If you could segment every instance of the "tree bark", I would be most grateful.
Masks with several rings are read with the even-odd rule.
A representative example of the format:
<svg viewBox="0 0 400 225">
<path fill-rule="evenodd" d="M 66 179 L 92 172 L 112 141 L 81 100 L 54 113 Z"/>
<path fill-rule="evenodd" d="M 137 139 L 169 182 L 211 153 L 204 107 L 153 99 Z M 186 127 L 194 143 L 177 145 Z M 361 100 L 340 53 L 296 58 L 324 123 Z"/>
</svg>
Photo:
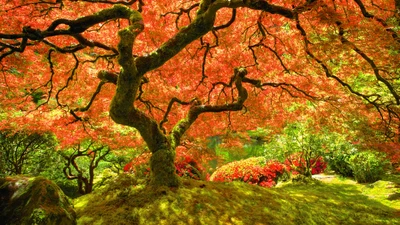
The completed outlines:
<svg viewBox="0 0 400 225">
<path fill-rule="evenodd" d="M 165 149 L 160 149 L 152 153 L 150 161 L 151 175 L 151 179 L 150 184 L 155 186 L 159 186 L 178 187 L 180 183 L 179 179 L 176 173 L 176 169 L 174 164 L 175 156 L 175 149 L 171 148 Z"/>
</svg>

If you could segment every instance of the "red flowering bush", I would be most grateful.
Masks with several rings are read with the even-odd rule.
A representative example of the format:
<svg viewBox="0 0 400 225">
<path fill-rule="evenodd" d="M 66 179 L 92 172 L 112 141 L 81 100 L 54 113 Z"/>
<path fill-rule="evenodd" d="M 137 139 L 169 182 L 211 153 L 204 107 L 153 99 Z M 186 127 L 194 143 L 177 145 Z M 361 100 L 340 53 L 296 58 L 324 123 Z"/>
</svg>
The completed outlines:
<svg viewBox="0 0 400 225">
<path fill-rule="evenodd" d="M 235 161 L 227 164 L 217 169 L 210 177 L 210 181 L 222 182 L 241 181 L 251 184 L 256 184 L 265 187 L 270 187 L 275 186 L 278 180 L 288 169 L 285 165 L 276 161 L 268 161 L 267 163 L 264 157 L 254 157 L 243 160 Z"/>
<path fill-rule="evenodd" d="M 151 153 L 143 153 L 124 166 L 124 172 L 131 173 L 141 176 L 146 176 L 150 174 L 150 167 L 149 162 L 151 155 Z"/>
<path fill-rule="evenodd" d="M 291 168 L 292 172 L 292 174 L 296 174 L 309 175 L 318 174 L 324 172 L 327 166 L 327 164 L 322 157 L 314 158 L 310 158 L 304 157 L 304 154 L 299 153 L 295 153 L 287 158 L 285 161 L 285 165 L 286 165 Z"/>
<path fill-rule="evenodd" d="M 189 177 L 195 179 L 202 179 L 203 175 L 204 168 L 197 162 L 191 154 L 181 148 L 177 148 L 175 162 L 175 166 L 177 175 L 183 177 Z M 152 153 L 144 153 L 137 157 L 133 160 L 124 166 L 124 172 L 134 173 L 140 176 L 145 175 L 143 176 L 148 176 L 150 173 L 150 168 L 149 161 Z"/>
<path fill-rule="evenodd" d="M 322 157 L 320 157 L 316 159 L 311 159 L 311 164 L 313 165 L 311 169 L 312 169 L 312 174 L 319 174 L 324 172 L 327 166 L 327 164 Z"/>
<path fill-rule="evenodd" d="M 204 169 L 194 158 L 193 156 L 186 151 L 181 150 L 177 150 L 176 154 L 175 165 L 177 175 L 183 177 L 187 177 L 195 179 L 202 179 L 203 176 L 202 176 Z"/>
</svg>

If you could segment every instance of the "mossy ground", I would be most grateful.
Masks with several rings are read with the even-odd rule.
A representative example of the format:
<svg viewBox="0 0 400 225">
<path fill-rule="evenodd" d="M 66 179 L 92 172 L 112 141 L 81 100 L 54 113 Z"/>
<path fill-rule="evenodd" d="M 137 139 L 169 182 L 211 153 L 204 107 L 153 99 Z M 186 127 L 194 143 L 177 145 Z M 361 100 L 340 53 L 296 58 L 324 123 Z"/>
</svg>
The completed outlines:
<svg viewBox="0 0 400 225">
<path fill-rule="evenodd" d="M 396 198 L 396 193 L 400 193 L 400 177 L 393 177 L 371 184 L 358 184 L 348 179 L 335 178 L 325 182 L 314 182 L 307 184 L 296 184 L 292 183 L 269 189 L 238 182 L 228 183 L 219 183 L 190 180 L 182 180 L 181 188 L 151 188 L 147 186 L 138 184 L 136 180 L 126 175 L 122 175 L 109 183 L 109 185 L 91 194 L 75 199 L 75 206 L 78 216 L 78 224 L 205 224 L 209 225 L 218 224 L 283 224 L 287 225 L 294 224 L 391 224 L 400 224 L 400 198 Z"/>
</svg>

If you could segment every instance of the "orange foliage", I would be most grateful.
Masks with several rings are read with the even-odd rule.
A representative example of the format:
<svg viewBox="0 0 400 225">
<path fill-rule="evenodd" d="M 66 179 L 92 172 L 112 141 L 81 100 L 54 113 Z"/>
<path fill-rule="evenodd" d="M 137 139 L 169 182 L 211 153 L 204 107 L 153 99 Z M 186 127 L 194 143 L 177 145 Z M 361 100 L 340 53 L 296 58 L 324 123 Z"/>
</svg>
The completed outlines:
<svg viewBox="0 0 400 225">
<path fill-rule="evenodd" d="M 190 104 L 174 104 L 168 113 L 168 119 L 161 124 L 167 134 L 195 106 L 193 99 L 200 105 L 227 105 L 238 100 L 238 88 L 230 82 L 234 68 L 243 67 L 247 70 L 246 80 L 242 80 L 249 96 L 241 110 L 201 114 L 192 128 L 186 133 L 190 136 L 204 137 L 220 134 L 222 130 L 244 131 L 265 126 L 280 128 L 288 122 L 296 120 L 306 115 L 321 120 L 321 126 L 328 124 L 334 126 L 343 123 L 342 115 L 351 120 L 350 115 L 360 115 L 375 123 L 378 117 L 392 124 L 398 122 L 398 88 L 396 82 L 400 59 L 399 33 L 391 22 L 397 17 L 394 1 L 365 1 L 361 7 L 356 1 L 314 1 L 296 0 L 256 1 L 220 0 L 212 2 L 209 8 L 217 11 L 213 29 L 185 46 L 183 50 L 159 67 L 145 73 L 134 106 L 146 115 L 160 123 L 166 115 L 170 100 L 175 97 Z M 113 1 L 70 1 L 0 0 L 2 25 L 0 29 L 0 107 L 1 119 L 0 128 L 10 127 L 37 130 L 49 130 L 55 133 L 65 146 L 90 136 L 110 144 L 128 146 L 140 143 L 137 132 L 122 132 L 122 128 L 116 128 L 108 113 L 117 85 L 106 82 L 87 110 L 83 110 L 91 101 L 100 81 L 97 77 L 99 71 L 104 70 L 119 73 L 120 69 L 117 60 L 118 31 L 129 24 L 126 19 L 113 19 L 93 25 L 83 32 L 72 34 L 67 32 L 73 25 L 61 24 L 54 30 L 67 35 L 57 34 L 46 36 L 52 23 L 58 19 L 74 20 L 110 7 Z M 146 59 L 153 51 L 158 50 L 168 41 L 173 39 L 201 13 L 199 1 L 123 1 L 130 9 L 140 9 L 145 28 L 135 41 L 132 52 L 136 58 Z M 245 4 L 256 3 L 277 5 L 276 11 L 254 5 Z M 21 47 L 22 37 L 28 38 L 26 49 Z M 370 77 L 362 82 L 356 80 L 364 73 Z M 43 92 L 38 103 L 32 100 L 39 92 Z M 371 87 L 384 86 L 385 92 Z M 364 108 L 367 101 L 374 107 Z M 306 107 L 311 101 L 315 108 Z M 232 141 L 226 145 L 240 145 Z M 83 48 L 72 50 L 80 44 Z"/>
</svg>

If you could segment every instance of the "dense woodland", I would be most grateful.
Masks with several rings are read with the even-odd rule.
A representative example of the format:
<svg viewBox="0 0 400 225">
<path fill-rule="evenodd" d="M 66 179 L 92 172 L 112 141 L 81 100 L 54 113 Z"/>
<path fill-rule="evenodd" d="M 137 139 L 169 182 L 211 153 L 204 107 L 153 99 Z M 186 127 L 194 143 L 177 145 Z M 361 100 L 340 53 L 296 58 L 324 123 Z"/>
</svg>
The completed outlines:
<svg viewBox="0 0 400 225">
<path fill-rule="evenodd" d="M 233 184 L 238 181 L 271 189 L 288 182 L 311 182 L 313 175 L 324 173 L 353 180 L 360 184 L 379 182 L 390 176 L 393 183 L 400 169 L 400 0 L 337 0 L 333 1 L 305 0 L 190 0 L 186 1 L 124 0 L 0 0 L 0 148 L 0 177 L 18 175 L 43 176 L 54 181 L 71 198 L 90 194 L 110 185 L 109 181 L 129 175 L 135 179 L 131 186 L 185 188 L 197 181 L 206 187 L 211 182 L 227 182 Z"/>
</svg>

